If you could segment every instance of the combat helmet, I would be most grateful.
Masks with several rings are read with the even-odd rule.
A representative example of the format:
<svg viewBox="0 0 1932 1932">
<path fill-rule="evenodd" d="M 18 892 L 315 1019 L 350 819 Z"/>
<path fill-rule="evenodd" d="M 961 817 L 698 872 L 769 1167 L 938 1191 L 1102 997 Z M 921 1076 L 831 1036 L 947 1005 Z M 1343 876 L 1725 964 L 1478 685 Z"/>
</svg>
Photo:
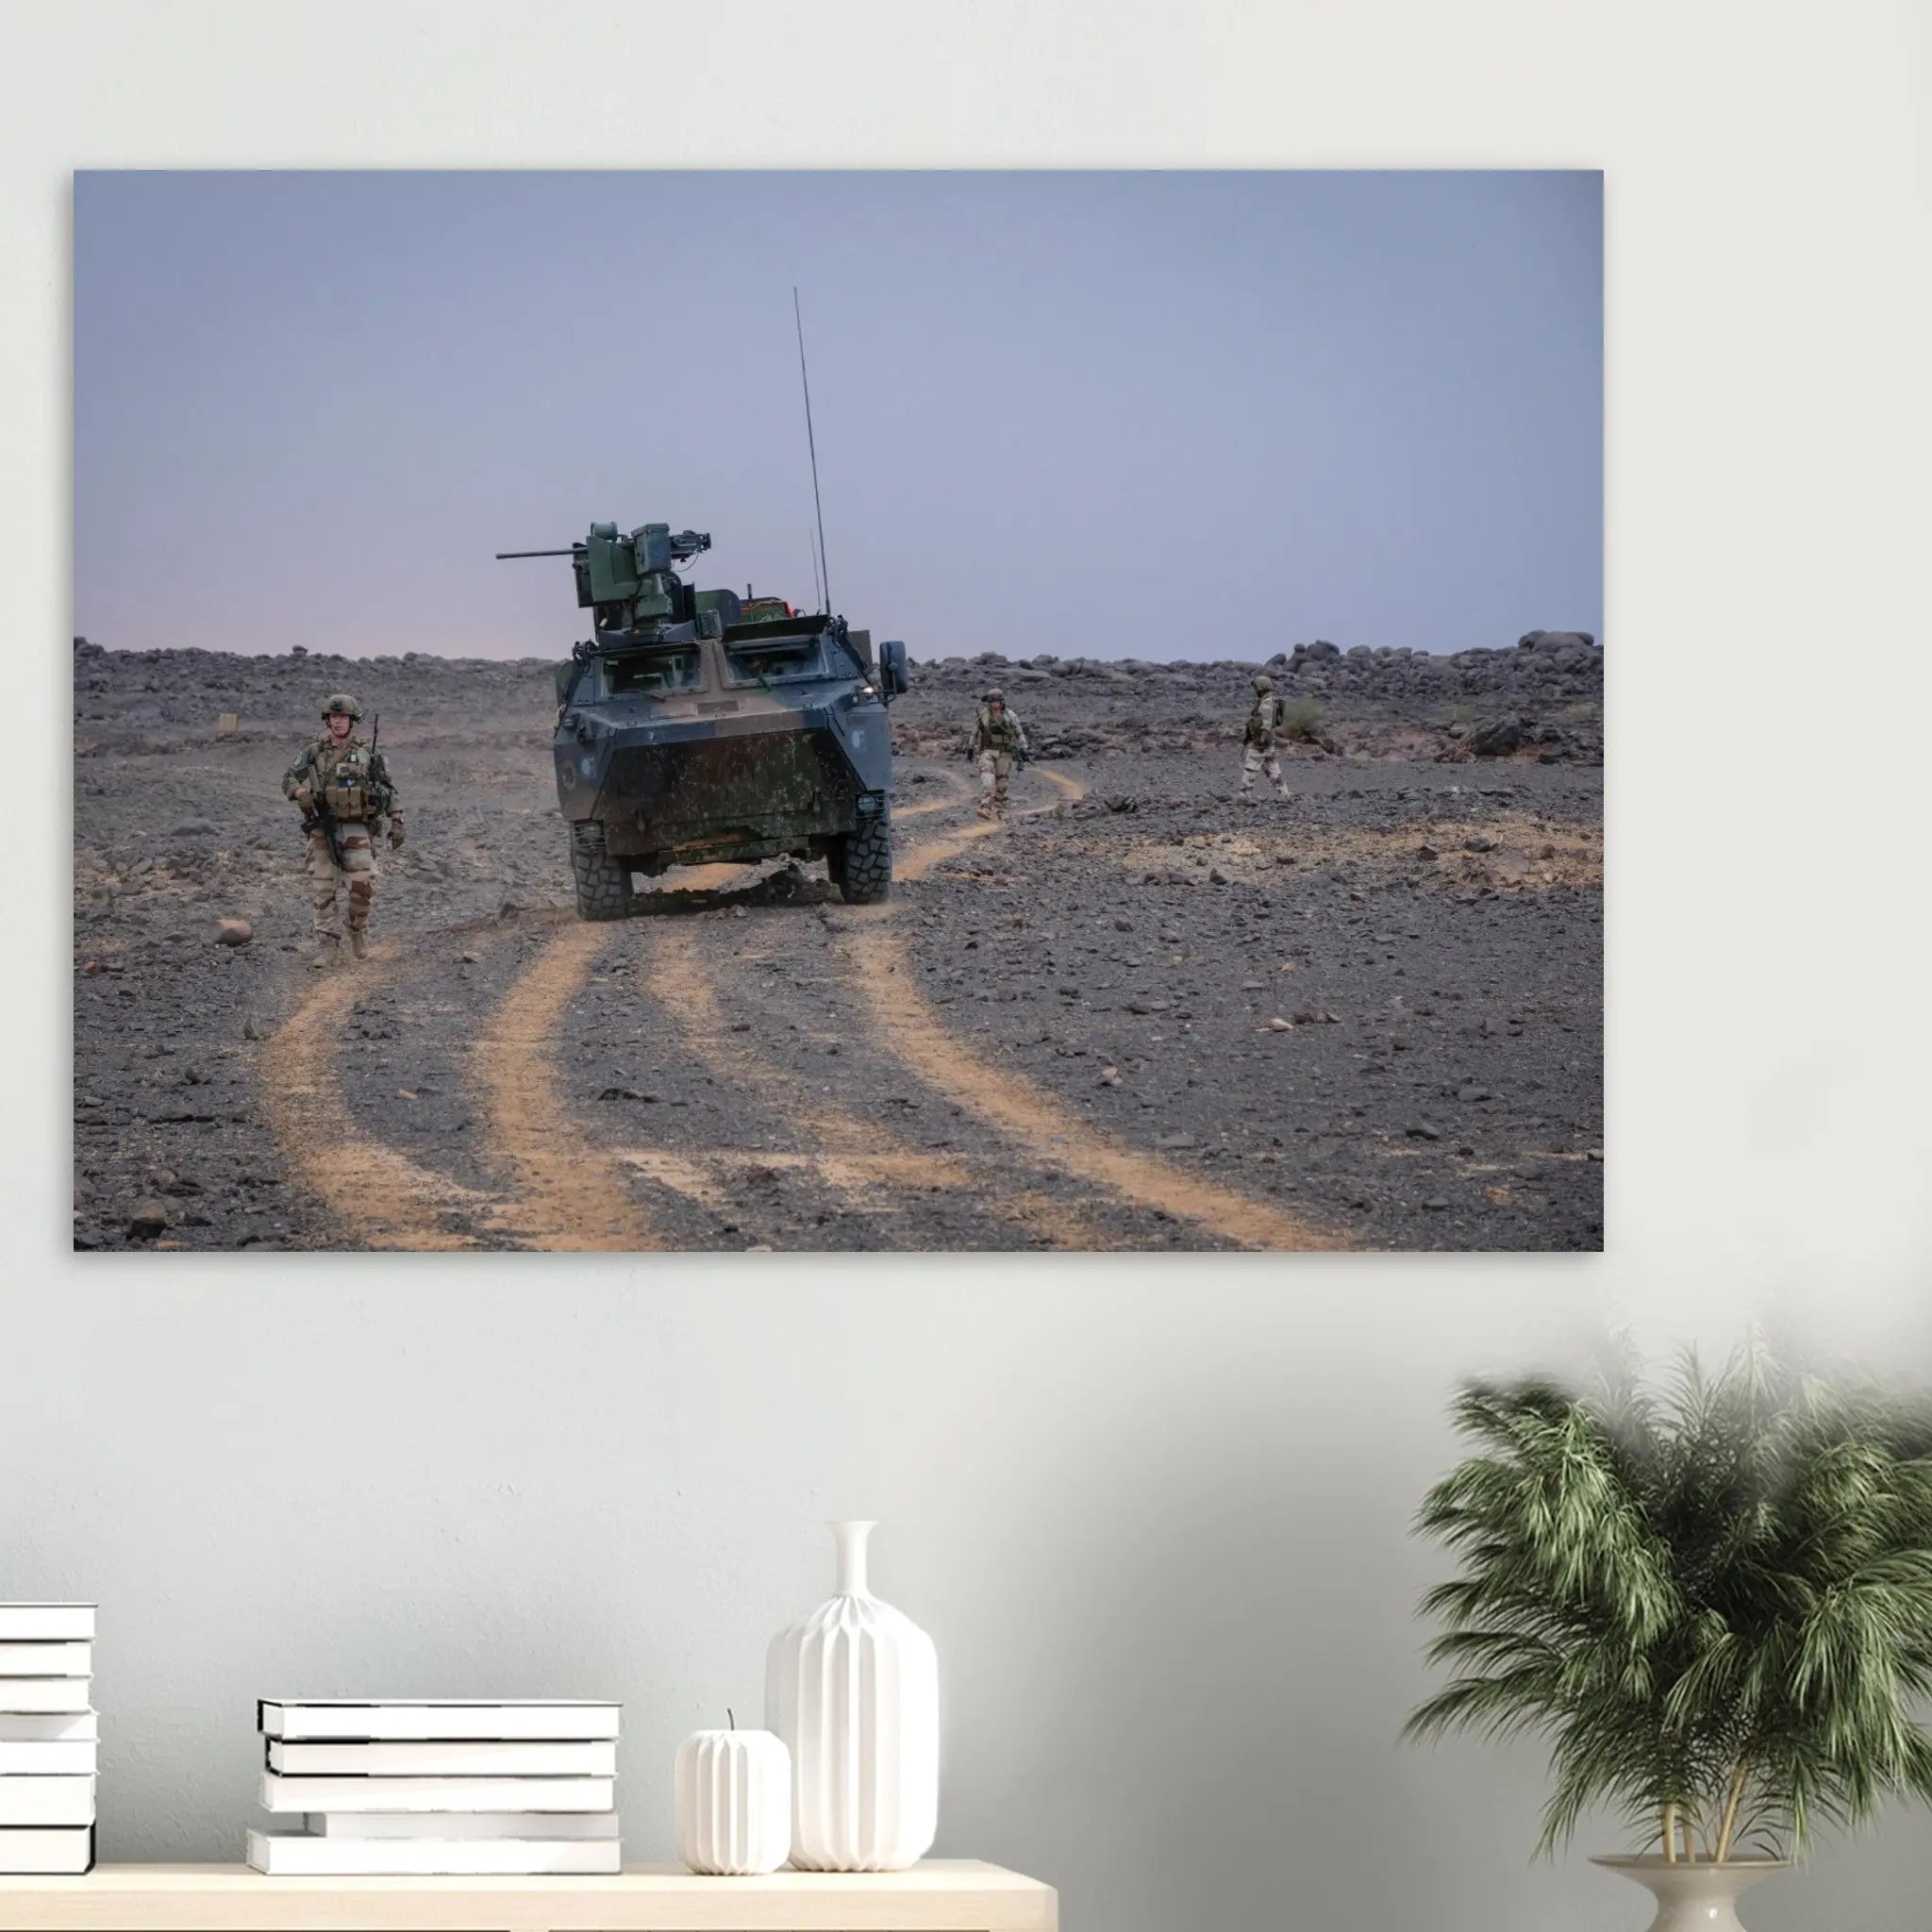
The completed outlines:
<svg viewBox="0 0 1932 1932">
<path fill-rule="evenodd" d="M 981 701 L 986 704 L 998 703 L 1004 704 L 1004 691 L 999 688 L 990 688 L 983 692 Z"/>
<path fill-rule="evenodd" d="M 1254 689 L 1261 694 L 1272 691 L 1274 687 L 1274 680 L 1270 675 L 1263 674 L 1256 676 L 1253 681 Z"/>
<path fill-rule="evenodd" d="M 353 696 L 344 692 L 337 692 L 330 695 L 324 706 L 322 714 L 325 719 L 334 715 L 342 714 L 358 722 L 362 716 L 362 708 Z"/>
</svg>

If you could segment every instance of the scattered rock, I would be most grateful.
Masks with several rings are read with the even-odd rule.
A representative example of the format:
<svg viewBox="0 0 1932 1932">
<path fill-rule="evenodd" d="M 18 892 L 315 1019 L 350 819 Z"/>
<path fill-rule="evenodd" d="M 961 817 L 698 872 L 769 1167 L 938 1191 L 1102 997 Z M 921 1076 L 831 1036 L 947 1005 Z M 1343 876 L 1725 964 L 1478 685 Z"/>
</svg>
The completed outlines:
<svg viewBox="0 0 1932 1932">
<path fill-rule="evenodd" d="M 1194 1148 L 1198 1143 L 1194 1135 L 1185 1130 L 1158 1134 L 1154 1141 L 1154 1146 L 1160 1151 L 1176 1151 Z"/>
<path fill-rule="evenodd" d="M 1417 1122 L 1408 1125 L 1406 1130 L 1407 1137 L 1432 1141 L 1440 1141 L 1442 1137 L 1441 1129 L 1425 1122 Z"/>
<path fill-rule="evenodd" d="M 242 947 L 250 943 L 254 936 L 254 929 L 250 921 L 239 917 L 222 917 L 215 922 L 214 939 L 216 943 L 226 947 Z"/>
<path fill-rule="evenodd" d="M 127 1227 L 130 1236 L 142 1239 L 152 1239 L 158 1236 L 172 1224 L 173 1216 L 168 1206 L 158 1198 L 150 1196 L 140 1200 L 130 1212 Z"/>
<path fill-rule="evenodd" d="M 1510 756 L 1523 745 L 1524 733 L 1521 719 L 1507 718 L 1481 724 L 1471 733 L 1467 741 L 1468 749 L 1476 758 L 1494 758 Z"/>
</svg>

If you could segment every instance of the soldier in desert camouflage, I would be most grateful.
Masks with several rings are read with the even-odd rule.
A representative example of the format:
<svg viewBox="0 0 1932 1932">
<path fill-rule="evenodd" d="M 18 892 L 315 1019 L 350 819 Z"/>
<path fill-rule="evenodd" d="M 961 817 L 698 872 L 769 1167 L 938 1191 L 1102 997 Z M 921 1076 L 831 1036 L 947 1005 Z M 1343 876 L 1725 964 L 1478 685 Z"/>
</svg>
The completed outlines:
<svg viewBox="0 0 1932 1932">
<path fill-rule="evenodd" d="M 1264 674 L 1254 678 L 1255 701 L 1243 729 L 1242 773 L 1238 796 L 1250 801 L 1257 774 L 1264 772 L 1278 796 L 1287 797 L 1288 791 L 1276 752 L 1276 731 L 1280 723 L 1280 701 L 1274 696 L 1273 679 Z"/>
<path fill-rule="evenodd" d="M 1008 810 L 1009 776 L 1016 758 L 1024 761 L 1029 755 L 1029 745 L 1023 723 L 1007 708 L 1002 691 L 991 688 L 983 693 L 969 741 L 968 755 L 976 760 L 982 785 L 977 814 L 985 819 L 1004 816 Z"/>
<path fill-rule="evenodd" d="M 342 930 L 338 922 L 338 887 L 346 885 L 348 938 L 355 958 L 365 957 L 367 928 L 376 876 L 374 841 L 387 819 L 389 845 L 394 850 L 404 843 L 404 825 L 385 759 L 356 730 L 362 709 L 351 695 L 336 692 L 327 699 L 322 714 L 325 731 L 304 750 L 283 777 L 282 791 L 302 809 L 308 837 L 307 870 L 313 886 L 313 932 L 319 950 L 310 964 L 321 969 L 341 962 Z"/>
</svg>

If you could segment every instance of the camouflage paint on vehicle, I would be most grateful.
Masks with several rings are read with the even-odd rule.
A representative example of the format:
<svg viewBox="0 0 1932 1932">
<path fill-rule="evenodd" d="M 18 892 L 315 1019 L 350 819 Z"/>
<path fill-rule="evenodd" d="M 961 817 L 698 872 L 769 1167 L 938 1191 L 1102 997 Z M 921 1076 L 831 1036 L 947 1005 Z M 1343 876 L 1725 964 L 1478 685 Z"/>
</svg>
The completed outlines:
<svg viewBox="0 0 1932 1932">
<path fill-rule="evenodd" d="M 648 524 L 622 538 L 613 525 L 592 525 L 589 541 L 558 554 L 572 556 L 581 606 L 592 608 L 594 632 L 557 672 L 559 708 L 553 752 L 560 810 L 570 824 L 580 914 L 588 918 L 620 918 L 629 908 L 630 874 L 658 874 L 675 865 L 778 858 L 823 858 L 846 898 L 878 898 L 889 889 L 891 752 L 887 706 L 906 687 L 904 645 L 884 643 L 874 664 L 870 637 L 833 614 L 795 612 L 780 599 L 757 599 L 751 610 L 730 591 L 693 591 L 672 566 L 709 547 L 709 535 Z"/>
</svg>

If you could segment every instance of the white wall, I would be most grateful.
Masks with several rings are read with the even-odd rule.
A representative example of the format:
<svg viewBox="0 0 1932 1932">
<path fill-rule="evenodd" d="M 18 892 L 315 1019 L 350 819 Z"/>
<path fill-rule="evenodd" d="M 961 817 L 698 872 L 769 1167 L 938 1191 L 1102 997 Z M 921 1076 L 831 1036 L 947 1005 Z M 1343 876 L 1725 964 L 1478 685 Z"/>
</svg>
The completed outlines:
<svg viewBox="0 0 1932 1932">
<path fill-rule="evenodd" d="M 827 1584 L 822 1518 L 876 1514 L 875 1581 L 939 1638 L 950 1699 L 941 1848 L 1023 1865 L 1062 1885 L 1069 1924 L 1118 1931 L 1637 1926 L 1643 1902 L 1577 1862 L 1529 1869 L 1540 1765 L 1467 1745 L 1403 1754 L 1392 1734 L 1424 1684 L 1409 1606 L 1434 1568 L 1404 1525 L 1450 1448 L 1441 1416 L 1457 1376 L 1559 1357 L 1608 1324 L 1722 1344 L 1764 1309 L 1909 1374 L 1932 1377 L 1932 1053 L 1928 1053 L 1925 595 L 1926 18 L 1899 0 L 1836 8 L 1483 5 L 1121 9 L 1107 40 L 1041 8 L 875 11 L 823 1 L 740 44 L 724 8 L 680 14 L 674 36 L 692 85 L 642 125 L 626 91 L 591 92 L 572 31 L 527 9 L 477 4 L 360 58 L 353 38 L 391 9 L 334 8 L 319 39 L 288 9 L 198 18 L 94 4 L 11 22 L 18 81 L 0 123 L 4 209 L 0 636 L 29 641 L 14 795 L 0 1357 L 0 1593 L 99 1596 L 107 1854 L 231 1857 L 250 1810 L 252 1698 L 265 1691 L 528 1690 L 625 1697 L 625 1809 L 633 1857 L 664 1850 L 674 1742 L 725 1704 L 758 1707 L 764 1639 Z M 1367 1258 L 929 1267 L 270 1260 L 81 1265 L 64 1254 L 66 1041 L 65 760 L 65 171 L 75 163 L 760 160 L 720 100 L 757 96 L 791 158 L 1605 165 L 1610 223 L 1610 1252 L 1605 1259 Z M 1918 1814 L 1760 1896 L 1759 1931 L 1888 1932 L 1922 1921 L 1932 1823 Z M 1561 300 L 1525 263 L 1524 300 Z"/>
<path fill-rule="evenodd" d="M 621 1695 L 626 1706 L 621 1789 L 628 1857 L 669 1857 L 672 1753 L 691 1728 L 759 1712 L 767 1638 L 830 1590 L 827 1516 L 875 1513 L 874 1585 L 935 1633 L 948 1698 L 941 1852 L 995 1857 L 1058 1883 L 1071 1924 L 1156 1927 L 1633 1926 L 1641 1902 L 1579 1860 L 1618 1841 L 1607 1823 L 1556 1869 L 1528 1866 L 1541 1784 L 1535 1753 L 1396 1749 L 1400 1720 L 1426 1688 L 1411 1606 L 1441 1562 L 1405 1536 L 1408 1511 L 1451 1453 L 1441 1412 L 1453 1375 L 1575 1357 L 1608 1283 L 1597 1263 L 1070 1264 L 1014 1282 L 909 1283 L 891 1261 L 854 1270 L 774 1257 L 755 1288 L 679 1267 L 602 1271 L 316 1261 L 270 1280 L 246 1262 L 218 1288 L 150 1266 L 15 1310 L 63 1372 L 38 1378 L 0 1414 L 0 1592 L 99 1596 L 105 1857 L 235 1857 L 255 1801 L 257 1694 L 434 1693 Z M 1896 1932 L 1932 1859 L 1932 1819 L 1917 1815 L 1760 1901 L 1757 1926 Z M 1639 1329 L 1731 1338 L 1737 1300 L 1657 1297 Z M 1910 1359 L 1932 1376 L 1932 1343 L 1919 1326 Z"/>
</svg>

